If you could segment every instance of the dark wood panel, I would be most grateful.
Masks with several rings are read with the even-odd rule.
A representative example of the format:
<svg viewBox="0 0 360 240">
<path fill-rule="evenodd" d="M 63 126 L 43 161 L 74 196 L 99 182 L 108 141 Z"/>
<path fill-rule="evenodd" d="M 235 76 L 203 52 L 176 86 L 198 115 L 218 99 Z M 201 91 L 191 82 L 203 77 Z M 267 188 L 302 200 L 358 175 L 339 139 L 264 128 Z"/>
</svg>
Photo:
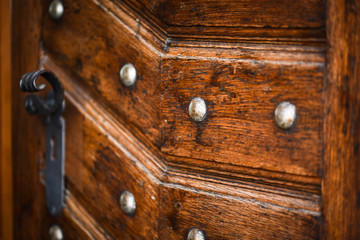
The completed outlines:
<svg viewBox="0 0 360 240">
<path fill-rule="evenodd" d="M 360 239 L 360 156 L 359 152 L 360 136 L 360 23 L 359 0 L 350 1 L 338 0 L 327 0 L 327 31 L 328 41 L 326 86 L 324 110 L 325 114 L 324 131 L 324 177 L 322 185 L 323 213 L 324 218 L 323 239 Z"/>
<path fill-rule="evenodd" d="M 99 104 L 86 93 L 84 89 L 73 82 L 71 78 L 62 71 L 49 57 L 44 57 L 43 62 L 45 67 L 52 70 L 62 81 L 68 92 L 66 94 L 82 113 L 83 115 L 76 114 L 72 115 L 72 121 L 77 123 L 68 126 L 70 132 L 74 137 L 69 140 L 71 145 L 83 145 L 80 137 L 82 133 L 82 118 L 85 114 L 87 118 L 92 119 L 108 133 L 109 137 L 125 144 L 128 151 L 138 159 L 156 178 L 161 179 L 167 169 L 172 172 L 180 170 L 184 171 L 180 181 L 195 187 L 194 182 L 189 180 L 199 177 L 199 173 L 209 175 L 208 181 L 215 179 L 225 185 L 233 183 L 243 185 L 251 184 L 255 195 L 259 193 L 255 189 L 255 185 L 258 184 L 261 192 L 265 191 L 264 188 L 276 190 L 278 194 L 283 194 L 287 195 L 295 189 L 295 194 L 306 195 L 310 194 L 310 198 L 317 197 L 313 193 L 320 194 L 320 178 L 284 174 L 260 169 L 249 168 L 217 163 L 210 166 L 204 161 L 197 160 L 195 162 L 190 159 L 166 156 L 169 161 L 167 163 L 168 169 L 162 162 L 163 156 L 154 149 L 147 149 L 137 138 L 133 136 L 130 130 L 135 131 L 119 119 L 115 119 L 113 114 L 106 107 Z M 83 148 L 71 148 L 67 153 L 77 157 L 82 155 Z M 80 170 L 72 173 L 70 178 L 79 179 L 82 171 Z M 74 162 L 73 165 L 77 170 L 82 165 Z M 77 187 L 83 186 L 82 181 L 78 181 Z M 234 194 L 233 190 L 229 190 L 226 194 Z M 277 186 L 286 187 L 279 189 Z M 261 200 L 267 201 L 266 197 Z"/>
<path fill-rule="evenodd" d="M 162 86 L 163 92 L 161 104 L 161 116 L 163 140 L 164 144 L 161 149 L 167 154 L 191 158 L 208 160 L 208 169 L 217 162 L 232 165 L 236 165 L 294 174 L 314 176 L 320 176 L 321 153 L 320 149 L 322 138 L 322 97 L 324 64 L 307 64 L 280 62 L 268 62 L 207 59 L 195 58 L 163 58 L 162 63 Z M 289 130 L 281 130 L 274 121 L 274 111 L 277 104 L 282 101 L 289 101 L 296 105 L 298 118 L 295 127 Z M 207 105 L 207 118 L 202 122 L 195 122 L 189 117 L 188 108 L 190 102 L 193 97 L 202 97 Z"/>
<path fill-rule="evenodd" d="M 239 1 L 229 0 L 218 1 L 210 0 L 177 0 L 173 1 L 157 0 L 139 0 L 142 4 L 150 9 L 158 16 L 169 26 L 215 26 L 252 27 L 299 28 L 317 28 L 324 27 L 324 1 L 320 0 L 294 1 L 290 0 L 243 0 Z"/>
<path fill-rule="evenodd" d="M 71 104 L 71 100 L 67 99 L 67 107 L 64 117 L 67 122 L 66 134 L 67 150 L 66 167 L 67 187 L 78 201 L 83 206 L 99 225 L 104 227 L 105 230 L 114 236 L 120 236 L 124 239 L 130 239 L 134 236 L 144 239 L 156 239 L 158 226 L 157 224 L 158 214 L 158 183 L 155 177 L 151 175 L 135 157 L 129 153 L 124 142 L 118 142 L 109 135 L 99 124 L 91 119 L 82 116 L 78 109 Z M 125 190 L 129 191 L 135 196 L 137 208 L 134 216 L 128 216 L 121 211 L 119 200 L 121 193 Z M 81 133 L 72 134 L 75 129 Z"/>
<path fill-rule="evenodd" d="M 287 41 L 297 41 L 308 38 L 320 40 L 325 38 L 325 1 L 321 0 L 292 1 L 290 0 L 278 0 L 274 1 L 270 0 L 243 0 L 239 1 L 229 0 L 224 1 L 202 0 L 171 1 L 159 0 L 125 0 L 126 4 L 130 6 L 135 12 L 149 22 L 152 22 L 163 27 L 171 38 L 189 38 L 215 37 L 225 39 L 224 37 L 242 38 L 246 37 L 252 38 L 271 38 L 283 41 L 287 38 Z M 116 1 L 120 7 L 123 1 L 117 1 Z"/>
<path fill-rule="evenodd" d="M 210 240 L 215 239 L 219 240 L 224 239 L 317 239 L 319 236 L 319 223 L 320 217 L 318 212 L 295 211 L 292 209 L 239 198 L 233 198 L 217 194 L 206 194 L 202 192 L 185 190 L 180 188 L 163 186 L 160 191 L 161 196 L 160 219 L 160 231 L 159 239 L 185 239 L 189 230 L 196 227 L 204 231 L 206 239 Z"/>
<path fill-rule="evenodd" d="M 324 29 L 289 29 L 277 28 L 273 29 L 269 28 L 248 28 L 238 27 L 234 28 L 226 27 L 188 27 L 170 26 L 168 30 L 169 43 L 184 40 L 190 45 L 194 42 L 201 41 L 219 42 L 240 43 L 264 43 L 268 44 L 270 43 L 275 45 L 280 44 L 297 45 L 314 45 L 323 46 L 325 42 L 324 35 Z"/>
<path fill-rule="evenodd" d="M 141 130 L 143 134 L 155 144 L 160 145 L 159 116 L 160 88 L 160 57 L 153 48 L 144 43 L 138 36 L 101 7 L 92 1 L 65 1 L 66 6 L 64 15 L 59 22 L 55 22 L 47 15 L 44 20 L 43 29 L 44 51 L 61 67 L 66 71 L 76 76 L 89 92 L 96 94 L 96 101 L 104 102 L 126 121 Z M 137 70 L 137 81 L 134 87 L 130 88 L 125 87 L 120 81 L 119 74 L 120 69 L 124 64 L 131 62 Z"/>
</svg>

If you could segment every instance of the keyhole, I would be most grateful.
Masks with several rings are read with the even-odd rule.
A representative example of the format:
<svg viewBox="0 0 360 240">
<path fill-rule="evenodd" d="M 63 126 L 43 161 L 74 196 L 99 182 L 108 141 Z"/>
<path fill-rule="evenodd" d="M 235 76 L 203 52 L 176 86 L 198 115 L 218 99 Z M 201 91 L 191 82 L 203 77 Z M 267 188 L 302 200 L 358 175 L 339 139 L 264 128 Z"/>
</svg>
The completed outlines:
<svg viewBox="0 0 360 240">
<path fill-rule="evenodd" d="M 54 136 L 50 141 L 51 150 L 50 155 L 51 160 L 54 161 L 56 160 L 56 139 Z"/>
</svg>

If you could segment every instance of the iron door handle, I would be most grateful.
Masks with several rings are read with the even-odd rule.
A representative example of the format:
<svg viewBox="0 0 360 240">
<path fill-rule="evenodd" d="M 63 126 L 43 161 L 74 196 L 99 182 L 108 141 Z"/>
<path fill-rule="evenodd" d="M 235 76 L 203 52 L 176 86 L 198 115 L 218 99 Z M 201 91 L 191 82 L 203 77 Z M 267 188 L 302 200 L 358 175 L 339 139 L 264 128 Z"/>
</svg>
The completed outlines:
<svg viewBox="0 0 360 240">
<path fill-rule="evenodd" d="M 65 108 L 64 91 L 61 83 L 55 75 L 55 74 L 47 70 L 40 70 L 38 71 L 30 72 L 23 75 L 20 81 L 20 87 L 23 92 L 36 92 L 44 90 L 47 86 L 45 84 L 37 85 L 36 82 L 40 76 L 49 82 L 52 88 L 47 94 L 46 99 L 42 99 L 40 96 L 33 94 L 26 96 L 24 104 L 27 113 L 32 114 L 40 114 L 46 117 L 46 149 L 45 154 L 46 164 L 45 168 L 46 194 L 46 204 L 51 214 L 55 216 L 60 214 L 64 203 L 64 186 L 65 140 L 65 121 L 62 116 Z"/>
</svg>

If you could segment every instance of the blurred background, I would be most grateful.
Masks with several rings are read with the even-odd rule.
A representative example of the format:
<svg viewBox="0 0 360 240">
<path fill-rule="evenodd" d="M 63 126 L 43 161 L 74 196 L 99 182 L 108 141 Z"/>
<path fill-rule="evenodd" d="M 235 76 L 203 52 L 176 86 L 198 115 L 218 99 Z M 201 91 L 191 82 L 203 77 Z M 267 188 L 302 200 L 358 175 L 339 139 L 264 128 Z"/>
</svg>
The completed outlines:
<svg viewBox="0 0 360 240">
<path fill-rule="evenodd" d="M 0 213 L 0 238 L 5 240 L 12 239 L 12 176 L 11 153 L 11 76 L 11 4 L 11 0 L 0 0 L 0 51 L 1 55 L 0 60 L 0 137 Z"/>
</svg>

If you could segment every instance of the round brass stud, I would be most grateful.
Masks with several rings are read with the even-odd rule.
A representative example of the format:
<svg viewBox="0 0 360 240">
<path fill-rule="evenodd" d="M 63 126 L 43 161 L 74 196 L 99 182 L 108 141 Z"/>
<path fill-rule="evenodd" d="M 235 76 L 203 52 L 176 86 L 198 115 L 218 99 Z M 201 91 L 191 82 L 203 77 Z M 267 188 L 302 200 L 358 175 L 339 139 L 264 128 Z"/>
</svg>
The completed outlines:
<svg viewBox="0 0 360 240">
<path fill-rule="evenodd" d="M 128 215 L 130 216 L 134 215 L 136 208 L 136 202 L 134 197 L 133 194 L 128 191 L 125 191 L 121 194 L 120 199 L 120 206 L 123 212 Z"/>
<path fill-rule="evenodd" d="M 126 63 L 121 69 L 119 75 L 120 73 L 120 78 L 122 83 L 127 87 L 130 87 L 134 85 L 137 79 L 137 75 L 135 67 L 130 63 Z"/>
<path fill-rule="evenodd" d="M 278 126 L 283 129 L 288 129 L 290 128 L 294 125 L 296 117 L 296 106 L 289 102 L 280 102 L 282 103 L 278 104 L 274 112 L 275 120 Z"/>
<path fill-rule="evenodd" d="M 48 10 L 51 17 L 55 20 L 57 20 L 61 18 L 64 12 L 64 7 L 61 1 L 59 0 L 53 0 L 50 4 L 49 9 L 50 10 Z"/>
<path fill-rule="evenodd" d="M 206 108 L 206 104 L 205 102 L 202 98 L 198 97 L 197 97 L 192 99 L 189 105 L 189 116 L 195 121 L 200 122 L 204 120 L 206 116 L 207 109 Z"/>
<path fill-rule="evenodd" d="M 61 229 L 58 225 L 54 225 L 50 227 L 49 231 L 50 239 L 53 240 L 63 240 L 63 234 Z"/>
<path fill-rule="evenodd" d="M 190 230 L 187 236 L 187 240 L 205 240 L 205 237 L 202 231 L 196 228 L 194 228 Z"/>
</svg>

